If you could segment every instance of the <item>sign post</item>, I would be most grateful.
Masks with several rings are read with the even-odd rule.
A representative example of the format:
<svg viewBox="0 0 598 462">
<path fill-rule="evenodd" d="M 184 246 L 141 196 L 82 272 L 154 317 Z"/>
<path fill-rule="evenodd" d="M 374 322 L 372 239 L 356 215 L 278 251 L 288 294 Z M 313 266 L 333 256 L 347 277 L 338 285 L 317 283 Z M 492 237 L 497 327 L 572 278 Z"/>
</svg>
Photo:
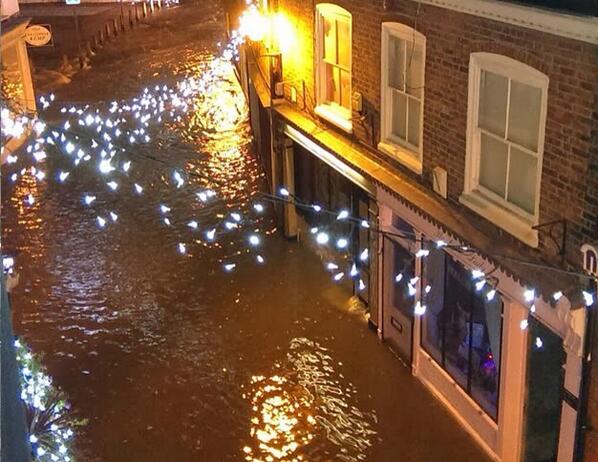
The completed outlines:
<svg viewBox="0 0 598 462">
<path fill-rule="evenodd" d="M 32 25 L 26 28 L 25 33 L 25 41 L 28 45 L 36 47 L 49 46 L 53 46 L 51 27 L 49 24 L 35 24 L 37 25 Z"/>
</svg>

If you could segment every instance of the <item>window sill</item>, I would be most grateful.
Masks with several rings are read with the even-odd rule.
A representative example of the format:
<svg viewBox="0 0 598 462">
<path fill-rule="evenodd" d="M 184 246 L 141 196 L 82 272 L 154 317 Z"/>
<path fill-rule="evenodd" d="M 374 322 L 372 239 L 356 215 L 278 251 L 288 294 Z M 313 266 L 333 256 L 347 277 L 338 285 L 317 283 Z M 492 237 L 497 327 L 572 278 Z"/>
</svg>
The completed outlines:
<svg viewBox="0 0 598 462">
<path fill-rule="evenodd" d="M 323 118 L 348 133 L 352 133 L 352 121 L 339 111 L 330 105 L 321 104 L 317 106 L 314 110 L 317 115 Z"/>
<path fill-rule="evenodd" d="M 383 141 L 378 144 L 378 150 L 392 157 L 417 174 L 421 176 L 423 169 L 419 154 L 406 148 L 388 141 Z"/>
<path fill-rule="evenodd" d="M 472 191 L 468 193 L 463 193 L 459 198 L 459 202 L 485 218 L 526 244 L 531 247 L 537 248 L 539 243 L 538 235 L 538 231 L 533 229 L 533 223 L 504 208 L 488 199 L 477 191 Z"/>
</svg>

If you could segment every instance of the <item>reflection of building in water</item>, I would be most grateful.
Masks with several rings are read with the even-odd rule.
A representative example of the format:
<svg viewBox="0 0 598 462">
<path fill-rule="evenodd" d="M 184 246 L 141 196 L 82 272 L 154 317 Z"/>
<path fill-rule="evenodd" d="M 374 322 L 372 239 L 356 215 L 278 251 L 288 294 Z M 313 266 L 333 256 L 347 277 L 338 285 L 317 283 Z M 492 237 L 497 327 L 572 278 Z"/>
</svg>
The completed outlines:
<svg viewBox="0 0 598 462">
<path fill-rule="evenodd" d="M 26 28 L 30 20 L 20 16 L 17 0 L 1 0 L 1 26 L 2 32 L 0 40 L 1 60 L 1 87 L 2 109 L 8 108 L 12 114 L 35 111 L 35 98 L 27 51 L 24 38 Z M 9 138 L 7 141 L 3 139 L 2 160 L 4 162 L 5 157 L 22 143 L 22 139 Z"/>
</svg>

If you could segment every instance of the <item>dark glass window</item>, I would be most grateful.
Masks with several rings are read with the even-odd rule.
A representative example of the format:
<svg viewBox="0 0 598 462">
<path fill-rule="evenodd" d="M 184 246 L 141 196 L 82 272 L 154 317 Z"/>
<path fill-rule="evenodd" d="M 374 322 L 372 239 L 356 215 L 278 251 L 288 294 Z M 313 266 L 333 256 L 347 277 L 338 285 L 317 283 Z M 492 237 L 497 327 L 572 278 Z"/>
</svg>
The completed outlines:
<svg viewBox="0 0 598 462">
<path fill-rule="evenodd" d="M 432 252 L 424 262 L 425 285 L 430 285 L 430 290 L 425 299 L 427 310 L 424 316 L 421 341 L 424 348 L 443 368 L 493 419 L 497 418 L 500 371 L 500 358 L 502 327 L 502 303 L 498 295 L 490 302 L 481 293 L 476 291 L 470 272 L 443 251 L 438 250 Z"/>
</svg>

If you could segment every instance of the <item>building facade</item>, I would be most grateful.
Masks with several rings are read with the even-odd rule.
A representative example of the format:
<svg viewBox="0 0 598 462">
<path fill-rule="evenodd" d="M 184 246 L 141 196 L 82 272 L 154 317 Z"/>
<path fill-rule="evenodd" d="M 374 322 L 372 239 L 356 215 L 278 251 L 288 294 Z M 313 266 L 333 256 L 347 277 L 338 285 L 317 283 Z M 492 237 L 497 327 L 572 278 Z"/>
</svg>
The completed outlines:
<svg viewBox="0 0 598 462">
<path fill-rule="evenodd" d="M 495 0 L 338 0 L 332 3 L 291 0 L 270 1 L 260 5 L 268 23 L 242 50 L 238 72 L 249 99 L 257 150 L 267 170 L 272 192 L 283 185 L 300 204 L 285 204 L 280 213 L 286 235 L 311 243 L 322 228 L 349 239 L 339 256 L 334 245 L 313 246 L 325 262 L 344 258 L 355 264 L 350 277 L 337 280 L 368 309 L 370 325 L 494 459 L 503 461 L 594 460 L 598 457 L 598 404 L 598 376 L 592 384 L 590 363 L 592 315 L 578 288 L 593 290 L 591 281 L 575 274 L 584 270 L 580 249 L 598 237 L 597 167 L 598 149 L 598 20 L 590 2 L 578 2 L 580 15 Z M 377 225 L 368 228 L 342 222 L 336 215 L 322 216 L 313 206 L 349 214 Z"/>
</svg>

